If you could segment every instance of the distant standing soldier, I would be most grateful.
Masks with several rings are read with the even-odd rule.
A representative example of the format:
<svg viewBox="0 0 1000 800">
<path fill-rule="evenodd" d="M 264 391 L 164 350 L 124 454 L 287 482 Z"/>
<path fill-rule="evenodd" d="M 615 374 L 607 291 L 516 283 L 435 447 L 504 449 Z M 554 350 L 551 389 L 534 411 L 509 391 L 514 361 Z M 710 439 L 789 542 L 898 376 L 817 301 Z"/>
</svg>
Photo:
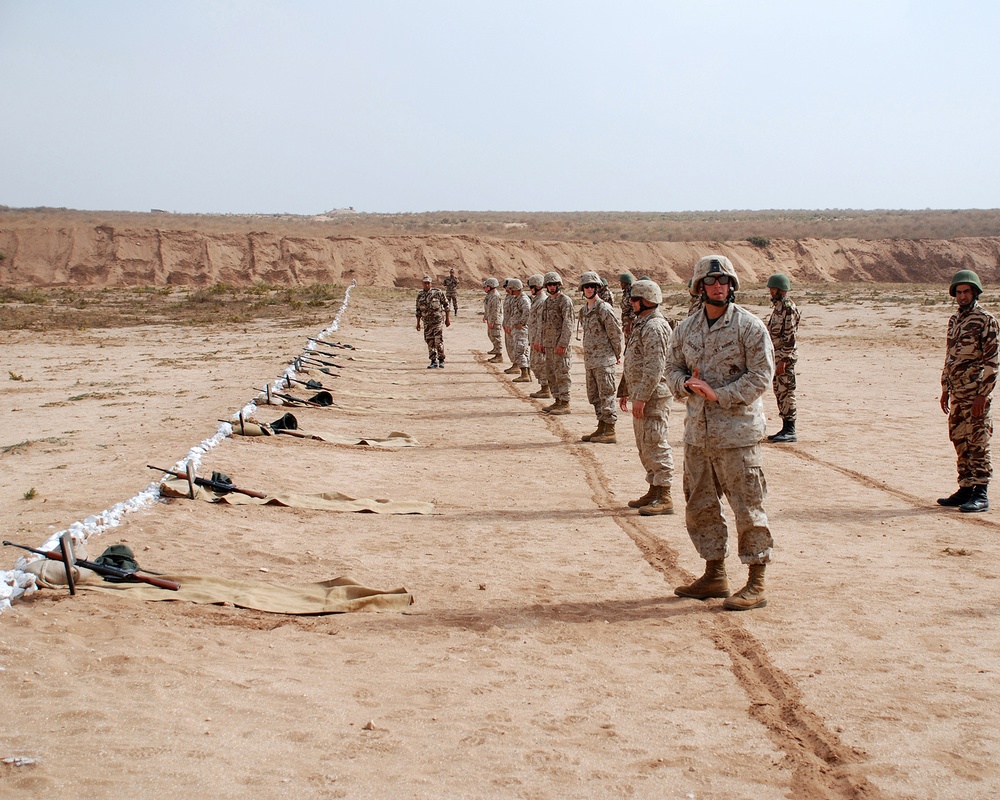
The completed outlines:
<svg viewBox="0 0 1000 800">
<path fill-rule="evenodd" d="M 448 302 L 452 308 L 454 316 L 458 316 L 458 280 L 455 269 L 451 268 L 449 272 L 449 276 L 445 278 L 443 282 Z"/>
<path fill-rule="evenodd" d="M 608 284 L 607 280 L 605 278 L 601 278 L 601 285 L 598 291 L 598 297 L 614 309 L 614 295 Z"/>
<path fill-rule="evenodd" d="M 502 319 L 502 306 L 501 299 L 497 291 L 499 284 L 495 278 L 489 277 L 482 282 L 485 294 L 483 320 L 488 329 L 488 335 L 493 348 L 487 352 L 494 357 L 489 359 L 489 363 L 498 363 L 503 360 L 501 339 Z"/>
<path fill-rule="evenodd" d="M 618 391 L 620 407 L 623 412 L 628 411 L 628 401 L 632 403 L 633 430 L 641 464 L 645 470 L 648 489 L 644 495 L 627 503 L 629 507 L 638 509 L 642 516 L 673 514 L 672 488 L 673 472 L 672 450 L 668 440 L 668 424 L 672 394 L 666 379 L 671 333 L 670 325 L 659 310 L 662 299 L 661 288 L 653 281 L 641 280 L 631 284 L 630 300 L 633 306 L 634 323 L 625 356 L 624 373 Z"/>
<path fill-rule="evenodd" d="M 704 312 L 684 318 L 672 335 L 666 378 L 674 395 L 687 395 L 684 441 L 684 491 L 686 503 L 686 526 L 691 540 L 706 563 L 705 574 L 691 584 L 674 588 L 676 595 L 698 599 L 727 598 L 723 605 L 726 610 L 744 610 L 766 606 L 764 575 L 772 554 L 773 540 L 763 506 L 766 490 L 760 446 L 766 427 L 762 397 L 774 374 L 773 348 L 764 322 L 734 302 L 738 279 L 730 259 L 717 255 L 701 258 L 694 267 L 693 289 L 705 298 Z M 734 511 L 740 560 L 750 567 L 747 584 L 731 598 L 724 563 L 729 550 L 728 531 L 720 500 L 723 493 Z"/>
<path fill-rule="evenodd" d="M 504 370 L 504 374 L 518 374 L 520 370 L 516 362 L 514 334 L 510 321 L 514 299 L 512 287 L 513 278 L 505 278 L 502 285 L 505 294 L 502 298 L 502 307 L 504 342 L 508 358 L 511 362 L 510 366 Z"/>
<path fill-rule="evenodd" d="M 571 380 L 570 376 L 571 354 L 571 345 L 574 323 L 573 302 L 562 290 L 562 280 L 559 274 L 553 271 L 545 274 L 543 278 L 547 295 L 541 311 L 542 323 L 542 333 L 541 346 L 545 359 L 545 368 L 546 380 L 554 399 L 553 403 L 543 409 L 544 413 L 559 415 L 570 413 L 570 398 Z"/>
<path fill-rule="evenodd" d="M 528 323 L 531 307 L 531 302 L 523 292 L 523 285 L 520 279 L 515 278 L 510 280 L 508 286 L 511 296 L 509 307 L 509 314 L 505 320 L 512 332 L 514 366 L 520 371 L 518 377 L 514 378 L 512 382 L 524 383 L 531 381 L 529 365 L 530 345 L 528 335 Z"/>
<path fill-rule="evenodd" d="M 688 310 L 688 317 L 702 310 L 704 305 L 704 300 L 700 294 L 696 294 L 692 288 L 693 284 L 693 280 L 689 280 L 688 285 L 689 294 L 690 296 Z"/>
<path fill-rule="evenodd" d="M 530 369 L 541 384 L 539 390 L 530 394 L 530 398 L 547 399 L 552 397 L 545 372 L 545 360 L 541 344 L 541 311 L 547 296 L 544 290 L 544 278 L 542 274 L 533 274 L 527 280 L 531 296 L 530 300 L 531 304 L 528 324 Z"/>
<path fill-rule="evenodd" d="M 622 330 L 627 343 L 635 315 L 630 300 L 630 293 L 631 287 L 634 282 L 634 276 L 629 272 L 624 272 L 619 275 L 620 286 L 621 290 L 621 300 L 620 305 Z"/>
<path fill-rule="evenodd" d="M 940 506 L 958 506 L 961 512 L 986 512 L 989 508 L 987 491 L 992 472 L 990 443 L 993 430 L 991 414 L 991 396 L 996 383 L 998 370 L 998 321 L 993 315 L 978 304 L 978 298 L 984 289 L 976 272 L 962 269 L 953 276 L 949 292 L 958 302 L 958 310 L 949 320 L 947 335 L 947 352 L 941 379 L 942 389 L 940 407 L 948 416 L 949 435 L 957 454 L 959 489 L 947 498 L 937 499 Z"/>
<path fill-rule="evenodd" d="M 616 378 L 616 365 L 620 364 L 623 346 L 621 329 L 612 307 L 599 296 L 602 281 L 596 272 L 586 272 L 581 275 L 580 286 L 585 301 L 580 313 L 583 324 L 583 349 L 588 401 L 594 406 L 598 428 L 591 434 L 582 436 L 582 441 L 596 443 L 616 443 L 616 426 L 617 416 L 615 404 Z"/>
<path fill-rule="evenodd" d="M 796 379 L 795 368 L 797 360 L 796 334 L 800 319 L 800 313 L 794 303 L 787 295 L 791 288 L 790 278 L 783 274 L 774 274 L 768 280 L 767 285 L 772 299 L 773 309 L 767 325 L 774 350 L 775 372 L 772 385 L 782 423 L 781 431 L 767 437 L 769 441 L 780 443 L 797 441 L 796 424 Z"/>
<path fill-rule="evenodd" d="M 423 324 L 424 338 L 428 348 L 430 363 L 427 369 L 444 368 L 445 360 L 442 321 L 445 327 L 450 327 L 450 313 L 446 297 L 442 289 L 431 287 L 432 281 L 430 276 L 425 275 L 422 280 L 423 288 L 417 295 L 416 306 L 416 328 L 419 332 Z"/>
</svg>

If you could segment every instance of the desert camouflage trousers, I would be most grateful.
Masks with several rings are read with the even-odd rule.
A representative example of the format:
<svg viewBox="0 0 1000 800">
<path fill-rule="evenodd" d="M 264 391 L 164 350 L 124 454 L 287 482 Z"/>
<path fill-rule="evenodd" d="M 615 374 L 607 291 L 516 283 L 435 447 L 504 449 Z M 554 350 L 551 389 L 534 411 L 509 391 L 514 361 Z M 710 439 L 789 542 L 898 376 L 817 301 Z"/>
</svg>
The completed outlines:
<svg viewBox="0 0 1000 800">
<path fill-rule="evenodd" d="M 795 365 L 786 361 L 786 371 L 782 374 L 775 373 L 772 381 L 772 385 L 776 400 L 780 417 L 785 421 L 794 422 L 796 418 L 796 401 L 795 394 L 796 386 Z"/>
<path fill-rule="evenodd" d="M 992 468 L 990 444 L 993 428 L 990 408 L 991 402 L 987 400 L 984 416 L 976 418 L 971 414 L 972 402 L 956 401 L 953 395 L 949 416 L 949 436 L 956 450 L 959 485 L 965 487 L 977 485 L 988 484 L 992 475 Z"/>
<path fill-rule="evenodd" d="M 544 354 L 539 352 L 533 348 L 530 348 L 529 359 L 529 366 L 535 376 L 542 385 L 546 385 L 545 362 L 545 358 Z"/>
<path fill-rule="evenodd" d="M 517 328 L 512 329 L 512 341 L 513 351 L 511 357 L 512 363 L 518 367 L 525 368 L 529 368 L 529 344 L 527 327 Z"/>
<path fill-rule="evenodd" d="M 495 325 L 493 328 L 488 327 L 488 336 L 492 345 L 491 351 L 497 353 L 502 353 L 502 342 L 501 337 L 502 329 L 499 325 Z"/>
<path fill-rule="evenodd" d="M 443 341 L 443 321 L 425 322 L 423 329 L 424 338 L 428 348 L 429 358 L 437 360 L 444 360 L 445 356 Z"/>
<path fill-rule="evenodd" d="M 613 425 L 617 422 L 616 393 L 617 388 L 615 366 L 607 367 L 587 368 L 585 373 L 588 402 L 594 406 L 596 415 L 599 421 Z"/>
<path fill-rule="evenodd" d="M 724 559 L 729 551 L 727 526 L 721 502 L 722 495 L 726 497 L 734 513 L 738 537 L 738 555 L 744 564 L 769 564 L 773 542 L 763 504 L 766 495 L 766 482 L 762 467 L 760 445 L 723 449 L 685 444 L 684 485 L 686 525 L 690 537 L 700 556 L 706 561 Z"/>
<path fill-rule="evenodd" d="M 670 408 L 670 397 L 648 401 L 645 406 L 643 419 L 632 417 L 634 434 L 641 464 L 646 471 L 646 481 L 652 486 L 665 486 L 669 488 L 672 484 L 674 467 L 671 447 L 668 441 L 668 424 Z"/>
<path fill-rule="evenodd" d="M 554 399 L 558 401 L 569 402 L 571 385 L 570 368 L 571 361 L 569 353 L 562 356 L 557 355 L 554 351 L 545 355 L 544 383 L 548 385 Z"/>
<path fill-rule="evenodd" d="M 457 316 L 458 310 L 458 297 L 457 293 L 453 292 L 447 292 L 446 296 L 447 302 L 452 308 L 455 315 Z"/>
</svg>

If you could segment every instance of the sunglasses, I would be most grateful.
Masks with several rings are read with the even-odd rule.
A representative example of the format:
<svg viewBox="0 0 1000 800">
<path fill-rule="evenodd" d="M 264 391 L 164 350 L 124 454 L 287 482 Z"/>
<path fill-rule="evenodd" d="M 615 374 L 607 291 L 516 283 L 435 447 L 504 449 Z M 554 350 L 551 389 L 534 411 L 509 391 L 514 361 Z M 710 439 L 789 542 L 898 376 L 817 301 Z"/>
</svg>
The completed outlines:
<svg viewBox="0 0 1000 800">
<path fill-rule="evenodd" d="M 722 275 L 718 276 L 708 276 L 703 279 L 703 284 L 708 285 L 713 285 L 717 283 L 724 285 L 728 285 L 731 281 L 731 277 L 727 275 Z"/>
</svg>

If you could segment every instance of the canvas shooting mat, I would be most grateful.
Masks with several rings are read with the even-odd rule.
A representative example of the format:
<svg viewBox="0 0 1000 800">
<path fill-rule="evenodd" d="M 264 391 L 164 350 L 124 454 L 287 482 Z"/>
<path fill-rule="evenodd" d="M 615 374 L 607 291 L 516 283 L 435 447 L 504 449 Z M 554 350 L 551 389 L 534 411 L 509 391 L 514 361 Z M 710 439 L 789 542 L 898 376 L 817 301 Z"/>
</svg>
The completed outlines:
<svg viewBox="0 0 1000 800">
<path fill-rule="evenodd" d="M 316 494 L 284 493 L 268 493 L 266 498 L 256 498 L 234 492 L 221 495 L 196 485 L 194 498 L 225 505 L 265 505 L 340 512 L 361 512 L 391 514 L 431 514 L 435 511 L 433 503 L 414 501 L 395 501 L 383 499 L 356 498 L 337 492 L 328 492 Z M 186 479 L 170 478 L 158 486 L 163 497 L 189 498 L 189 487 Z"/>
<path fill-rule="evenodd" d="M 105 592 L 127 592 L 130 597 L 150 601 L 183 601 L 204 604 L 224 604 L 271 613 L 295 615 L 314 615 L 360 611 L 405 611 L 414 601 L 413 596 L 404 588 L 381 590 L 365 587 L 346 577 L 340 577 L 320 582 L 283 585 L 192 575 L 159 575 L 180 584 L 178 592 L 142 583 L 108 583 L 89 569 L 72 567 L 77 588 Z M 36 575 L 38 585 L 47 588 L 62 588 L 66 586 L 65 571 L 61 562 L 43 559 L 29 563 L 25 569 Z"/>
<path fill-rule="evenodd" d="M 403 447 L 413 447 L 420 446 L 419 442 L 407 433 L 395 431 L 391 432 L 384 438 L 346 435 L 314 429 L 308 430 L 297 428 L 289 433 L 283 434 L 292 438 L 305 438 L 335 444 L 357 446 L 367 446 L 386 449 L 395 449 Z M 266 436 L 272 433 L 266 426 L 256 422 L 244 421 L 243 423 L 233 422 L 233 434 L 248 436 Z"/>
</svg>

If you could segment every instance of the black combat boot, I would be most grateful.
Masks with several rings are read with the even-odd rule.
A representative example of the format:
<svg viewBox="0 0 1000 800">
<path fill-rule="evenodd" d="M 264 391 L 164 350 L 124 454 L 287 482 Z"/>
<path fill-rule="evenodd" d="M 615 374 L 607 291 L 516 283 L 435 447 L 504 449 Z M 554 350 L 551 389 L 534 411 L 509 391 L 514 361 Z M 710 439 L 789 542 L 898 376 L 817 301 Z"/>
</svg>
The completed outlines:
<svg viewBox="0 0 1000 800">
<path fill-rule="evenodd" d="M 794 419 L 783 420 L 783 427 L 778 433 L 768 437 L 769 440 L 775 443 L 797 442 L 796 423 Z"/>
<path fill-rule="evenodd" d="M 961 506 L 967 502 L 971 498 L 974 487 L 968 486 L 969 487 L 962 486 L 954 493 L 947 497 L 938 499 L 937 503 L 942 506 L 949 507 L 956 507 Z"/>
<path fill-rule="evenodd" d="M 987 485 L 983 484 L 971 487 L 972 493 L 969 499 L 959 507 L 959 511 L 969 513 L 984 512 L 989 510 L 989 503 L 987 495 Z"/>
<path fill-rule="evenodd" d="M 438 368 L 438 362 L 436 358 L 432 358 L 427 368 L 430 369 L 434 369 Z"/>
</svg>

